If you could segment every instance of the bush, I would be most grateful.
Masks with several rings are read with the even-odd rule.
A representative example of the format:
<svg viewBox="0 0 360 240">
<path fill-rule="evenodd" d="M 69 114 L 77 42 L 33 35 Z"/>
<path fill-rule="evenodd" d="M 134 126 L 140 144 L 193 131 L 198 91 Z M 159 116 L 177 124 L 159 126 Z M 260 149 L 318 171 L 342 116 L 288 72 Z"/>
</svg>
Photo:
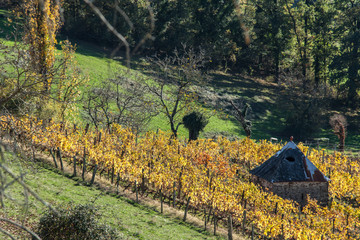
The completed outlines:
<svg viewBox="0 0 360 240">
<path fill-rule="evenodd" d="M 194 111 L 189 114 L 184 116 L 183 119 L 183 123 L 185 127 L 189 130 L 189 140 L 197 140 L 198 137 L 200 132 L 203 130 L 208 123 L 208 119 L 201 113 L 196 111 Z"/>
<path fill-rule="evenodd" d="M 95 240 L 121 239 L 118 233 L 114 229 L 107 225 L 99 224 L 97 220 L 100 216 L 97 208 L 91 205 L 79 205 L 75 206 L 70 206 L 65 209 L 59 209 L 59 215 L 58 215 L 51 211 L 46 212 L 41 218 L 38 227 L 37 233 L 42 239 L 53 240 L 81 240 Z"/>
</svg>

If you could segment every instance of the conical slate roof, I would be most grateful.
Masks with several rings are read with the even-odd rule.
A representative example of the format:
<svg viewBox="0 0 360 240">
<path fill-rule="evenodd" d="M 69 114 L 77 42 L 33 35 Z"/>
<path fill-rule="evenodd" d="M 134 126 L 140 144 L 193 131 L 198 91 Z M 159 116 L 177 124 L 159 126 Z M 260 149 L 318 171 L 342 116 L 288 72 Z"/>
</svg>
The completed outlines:
<svg viewBox="0 0 360 240">
<path fill-rule="evenodd" d="M 258 167 L 250 171 L 250 173 L 266 180 L 270 182 L 285 182 L 302 181 L 325 182 L 329 179 L 322 173 L 319 170 L 299 149 L 294 142 L 290 141 L 279 151 L 273 156 Z"/>
</svg>

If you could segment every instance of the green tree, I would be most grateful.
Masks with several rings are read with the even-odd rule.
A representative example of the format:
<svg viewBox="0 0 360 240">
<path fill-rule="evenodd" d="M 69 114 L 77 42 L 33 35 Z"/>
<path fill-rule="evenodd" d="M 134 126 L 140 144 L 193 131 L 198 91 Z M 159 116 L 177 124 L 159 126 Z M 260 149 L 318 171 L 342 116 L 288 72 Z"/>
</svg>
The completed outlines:
<svg viewBox="0 0 360 240">
<path fill-rule="evenodd" d="M 314 14 L 312 17 L 311 31 L 313 36 L 313 45 L 311 53 L 313 57 L 313 61 L 312 65 L 314 74 L 314 81 L 316 86 L 319 87 L 319 84 L 323 83 L 327 83 L 329 79 L 329 66 L 334 55 L 336 50 L 336 46 L 337 40 L 333 34 L 334 26 L 334 21 L 336 16 L 336 12 L 334 6 L 327 0 L 319 0 L 314 3 Z"/>
<path fill-rule="evenodd" d="M 336 30 L 339 37 L 341 37 L 341 45 L 339 53 L 335 57 L 332 64 L 333 73 L 332 78 L 333 83 L 337 83 L 339 90 L 343 89 L 346 94 L 348 105 L 355 104 L 358 97 L 358 91 L 360 87 L 360 1 L 356 0 L 354 0 L 347 2 L 340 2 L 336 5 L 340 13 Z"/>
<path fill-rule="evenodd" d="M 259 58 L 258 62 L 260 66 L 264 66 L 267 71 L 272 70 L 271 73 L 275 75 L 275 79 L 278 83 L 280 72 L 280 66 L 284 55 L 284 51 L 288 50 L 291 38 L 290 33 L 290 19 L 284 11 L 285 2 L 281 0 L 258 0 L 254 2 L 256 6 L 256 11 L 255 18 L 256 22 L 254 26 L 255 39 L 253 44 L 256 52 Z"/>
<path fill-rule="evenodd" d="M 189 133 L 189 141 L 193 140 L 197 140 L 199 136 L 199 134 L 205 127 L 208 123 L 208 120 L 205 115 L 200 112 L 194 111 L 189 114 L 185 115 L 183 118 L 183 122 L 184 126 L 188 129 Z"/>
</svg>

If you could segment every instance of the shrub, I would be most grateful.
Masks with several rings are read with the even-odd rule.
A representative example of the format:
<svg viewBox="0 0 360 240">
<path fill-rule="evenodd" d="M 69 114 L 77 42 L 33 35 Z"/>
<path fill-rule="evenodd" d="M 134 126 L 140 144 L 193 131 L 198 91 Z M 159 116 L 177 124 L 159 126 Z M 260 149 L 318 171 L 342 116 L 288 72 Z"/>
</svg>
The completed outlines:
<svg viewBox="0 0 360 240">
<path fill-rule="evenodd" d="M 189 130 L 189 140 L 195 140 L 198 138 L 199 134 L 205 127 L 208 123 L 208 120 L 202 113 L 194 111 L 189 114 L 184 116 L 183 119 L 183 123 L 185 127 Z"/>
<path fill-rule="evenodd" d="M 98 223 L 98 219 L 100 215 L 97 208 L 91 205 L 79 205 L 75 206 L 70 206 L 65 209 L 59 209 L 59 215 L 58 215 L 51 211 L 46 212 L 41 218 L 38 227 L 37 233 L 42 239 L 53 240 L 80 240 L 89 240 L 98 239 L 96 240 L 120 239 L 119 235 L 114 229 L 107 225 Z"/>
</svg>

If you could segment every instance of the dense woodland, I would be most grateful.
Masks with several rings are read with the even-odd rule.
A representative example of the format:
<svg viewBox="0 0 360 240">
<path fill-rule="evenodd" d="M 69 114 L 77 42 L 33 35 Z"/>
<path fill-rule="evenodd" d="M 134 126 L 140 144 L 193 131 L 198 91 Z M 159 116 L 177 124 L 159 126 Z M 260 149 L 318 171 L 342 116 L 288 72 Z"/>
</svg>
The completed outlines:
<svg viewBox="0 0 360 240">
<path fill-rule="evenodd" d="M 314 88 L 321 88 L 327 85 L 332 87 L 337 97 L 342 99 L 347 105 L 357 105 L 359 84 L 360 56 L 359 48 L 360 44 L 359 32 L 360 28 L 360 1 L 304 0 L 291 1 L 287 0 L 257 0 L 235 1 L 230 0 L 214 1 L 210 0 L 188 1 L 175 1 L 151 1 L 150 5 L 154 14 L 155 26 L 152 36 L 142 48 L 141 54 L 170 53 L 176 48 L 180 48 L 182 43 L 204 49 L 206 53 L 212 60 L 208 67 L 212 69 L 220 69 L 264 76 L 269 76 L 272 81 L 279 82 L 295 80 L 301 81 L 301 91 L 307 92 Z M 128 1 L 95 1 L 96 5 L 104 15 L 127 39 L 133 47 L 150 29 L 150 17 L 145 1 Z M 64 18 L 66 19 L 61 31 L 64 36 L 75 37 L 105 45 L 116 47 L 119 42 L 109 30 L 104 34 L 104 25 L 96 18 L 92 17 L 94 13 L 85 2 L 76 0 L 65 0 L 64 5 Z M 129 26 L 115 6 L 121 8 L 133 23 Z"/>
</svg>

